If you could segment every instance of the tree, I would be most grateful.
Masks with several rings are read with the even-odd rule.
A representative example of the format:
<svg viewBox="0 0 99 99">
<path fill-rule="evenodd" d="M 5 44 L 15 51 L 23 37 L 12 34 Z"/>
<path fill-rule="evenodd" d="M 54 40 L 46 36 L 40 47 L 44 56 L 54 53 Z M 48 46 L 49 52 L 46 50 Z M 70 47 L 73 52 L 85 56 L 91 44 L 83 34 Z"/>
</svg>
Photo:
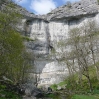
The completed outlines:
<svg viewBox="0 0 99 99">
<path fill-rule="evenodd" d="M 7 4 L 2 3 L 2 9 L 0 11 L 0 76 L 4 76 L 3 75 L 9 78 L 15 83 L 16 83 L 23 80 L 23 75 L 24 73 L 27 69 L 29 64 L 27 62 L 26 64 L 26 59 L 24 59 L 24 55 L 26 55 L 25 46 L 24 46 L 22 38 L 20 34 L 17 30 L 17 24 L 19 24 L 20 20 L 23 17 L 17 12 L 19 11 L 15 10 L 15 5 L 14 3 L 10 1 L 10 2 L 5 3 Z"/>
<path fill-rule="evenodd" d="M 87 46 L 89 50 L 88 50 L 92 57 L 92 60 L 96 70 L 96 74 L 98 81 L 99 79 L 99 70 L 97 62 L 99 61 L 96 57 L 97 57 L 96 54 L 97 53 L 98 55 L 97 50 L 99 49 L 97 45 L 98 41 L 99 30 L 97 25 L 96 25 L 95 21 L 88 21 L 88 24 L 84 25 L 86 26 L 84 27 L 83 28 L 85 34 L 85 38 L 86 38 L 88 42 Z"/>
<path fill-rule="evenodd" d="M 94 65 L 96 69 L 97 80 L 98 78 L 99 80 L 99 71 L 97 63 L 99 60 L 97 58 L 97 53 L 98 55 L 97 51 L 99 48 L 97 47 L 98 37 L 99 33 L 98 35 L 99 30 L 95 22 L 96 21 L 89 21 L 85 24 L 83 24 L 85 25 L 79 28 L 75 28 L 71 30 L 69 34 L 70 36 L 68 40 L 69 40 L 69 44 L 70 44 L 72 49 L 71 52 L 73 52 L 75 59 L 76 61 L 77 59 L 79 69 L 78 71 L 79 75 L 78 73 L 79 78 L 79 82 L 81 82 L 82 75 L 83 75 L 87 78 L 91 93 L 93 89 L 92 86 L 90 74 L 89 67 L 94 64 Z"/>
</svg>

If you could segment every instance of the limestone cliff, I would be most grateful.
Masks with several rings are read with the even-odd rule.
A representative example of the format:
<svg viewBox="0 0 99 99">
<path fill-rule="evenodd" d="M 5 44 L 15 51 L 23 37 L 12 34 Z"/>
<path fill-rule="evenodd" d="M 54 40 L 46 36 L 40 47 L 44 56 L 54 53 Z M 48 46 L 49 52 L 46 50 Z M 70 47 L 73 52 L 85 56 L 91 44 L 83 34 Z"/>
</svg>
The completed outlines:
<svg viewBox="0 0 99 99">
<path fill-rule="evenodd" d="M 26 17 L 23 20 L 23 25 L 20 27 L 23 28 L 24 34 L 34 40 L 36 41 L 30 41 L 25 43 L 28 51 L 34 53 L 36 57 L 35 56 L 34 67 L 35 67 L 34 72 L 36 72 L 37 75 L 39 79 L 38 80 L 39 85 L 47 85 L 51 84 L 58 83 L 64 79 L 68 74 L 68 70 L 66 65 L 62 63 L 63 64 L 59 64 L 57 60 L 57 57 L 53 56 L 50 57 L 52 50 L 57 50 L 57 48 L 56 43 L 64 39 L 68 38 L 70 29 L 81 26 L 88 22 L 89 20 L 93 20 L 97 22 L 98 25 L 99 23 L 99 6 L 97 2 L 97 0 L 81 0 L 81 1 L 69 5 L 65 5 L 55 9 L 46 15 L 39 16 L 32 14 L 25 14 L 27 13 L 23 11 Z M 66 48 L 66 51 L 70 51 L 70 49 L 68 45 Z M 31 74 L 31 78 L 33 73 L 33 71 Z M 25 26 L 25 30 L 24 32 L 24 28 Z M 31 63 L 33 63 L 32 61 Z"/>
</svg>

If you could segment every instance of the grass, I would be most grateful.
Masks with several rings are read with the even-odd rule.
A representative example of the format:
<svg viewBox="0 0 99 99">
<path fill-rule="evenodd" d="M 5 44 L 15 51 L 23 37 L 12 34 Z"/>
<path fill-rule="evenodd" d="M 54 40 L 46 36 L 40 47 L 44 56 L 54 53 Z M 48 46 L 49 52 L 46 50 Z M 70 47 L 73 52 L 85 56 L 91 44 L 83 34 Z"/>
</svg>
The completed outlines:
<svg viewBox="0 0 99 99">
<path fill-rule="evenodd" d="M 75 95 L 70 99 L 99 99 L 99 95 L 89 95 L 91 96 L 85 95 Z"/>
<path fill-rule="evenodd" d="M 53 90 L 57 90 L 57 84 L 54 84 L 50 86 Z"/>
<path fill-rule="evenodd" d="M 22 36 L 22 39 L 28 41 L 36 41 L 28 37 L 24 36 Z"/>
</svg>

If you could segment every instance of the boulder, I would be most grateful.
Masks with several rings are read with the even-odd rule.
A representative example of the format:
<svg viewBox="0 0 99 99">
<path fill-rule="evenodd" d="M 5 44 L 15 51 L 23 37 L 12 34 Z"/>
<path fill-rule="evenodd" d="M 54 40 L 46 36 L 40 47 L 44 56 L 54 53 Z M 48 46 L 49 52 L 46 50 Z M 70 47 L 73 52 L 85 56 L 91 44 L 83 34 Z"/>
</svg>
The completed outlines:
<svg viewBox="0 0 99 99">
<path fill-rule="evenodd" d="M 44 92 L 41 90 L 37 88 L 34 88 L 31 93 L 31 95 L 33 95 L 35 97 L 39 98 L 44 97 Z"/>
<path fill-rule="evenodd" d="M 26 90 L 25 88 L 25 95 L 27 96 L 31 96 L 31 91 L 28 87 Z"/>
</svg>

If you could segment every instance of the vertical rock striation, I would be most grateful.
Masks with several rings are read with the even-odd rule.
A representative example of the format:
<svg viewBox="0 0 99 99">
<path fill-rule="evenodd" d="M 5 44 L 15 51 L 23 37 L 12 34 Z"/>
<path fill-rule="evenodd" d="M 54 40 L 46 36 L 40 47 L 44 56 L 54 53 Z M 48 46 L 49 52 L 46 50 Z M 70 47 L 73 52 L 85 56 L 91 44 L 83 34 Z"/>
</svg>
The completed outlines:
<svg viewBox="0 0 99 99">
<path fill-rule="evenodd" d="M 81 1 L 71 4 L 70 6 L 66 5 L 60 7 L 55 9 L 46 15 L 39 16 L 28 14 L 24 20 L 23 21 L 25 28 L 25 35 L 29 37 L 35 41 L 30 41 L 26 43 L 27 49 L 35 54 L 36 58 L 35 56 L 34 67 L 35 67 L 34 72 L 36 72 L 37 75 L 39 79 L 38 81 L 39 85 L 48 85 L 56 83 L 58 83 L 64 79 L 64 77 L 68 76 L 68 71 L 67 66 L 63 63 L 59 64 L 57 59 L 58 57 L 53 56 L 53 57 L 51 56 L 53 49 L 57 51 L 59 49 L 56 43 L 64 39 L 67 39 L 69 36 L 69 31 L 74 28 L 83 26 L 84 24 L 91 20 L 96 21 L 96 22 L 99 26 L 99 6 L 97 2 L 97 0 L 81 0 Z M 66 51 L 70 51 L 70 49 L 68 45 L 66 48 Z"/>
</svg>

